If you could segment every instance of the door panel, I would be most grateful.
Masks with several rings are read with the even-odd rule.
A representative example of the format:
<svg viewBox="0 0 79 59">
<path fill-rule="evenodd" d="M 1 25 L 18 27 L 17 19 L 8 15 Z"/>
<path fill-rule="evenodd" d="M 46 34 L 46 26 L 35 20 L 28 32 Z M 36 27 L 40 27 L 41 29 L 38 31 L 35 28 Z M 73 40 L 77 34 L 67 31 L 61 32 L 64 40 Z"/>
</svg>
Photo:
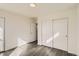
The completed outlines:
<svg viewBox="0 0 79 59">
<path fill-rule="evenodd" d="M 53 26 L 54 38 L 54 47 L 60 49 L 67 51 L 67 20 L 65 19 L 61 20 L 57 20 L 53 21 Z"/>
<path fill-rule="evenodd" d="M 0 52 L 3 51 L 4 51 L 4 19 L 2 18 L 0 18 Z"/>
<path fill-rule="evenodd" d="M 42 23 L 42 44 L 46 46 L 50 47 L 54 46 L 53 45 L 52 41 L 53 43 L 53 39 L 52 35 L 53 37 L 52 28 L 53 30 L 52 25 L 52 21 L 50 20 L 44 20 Z"/>
</svg>

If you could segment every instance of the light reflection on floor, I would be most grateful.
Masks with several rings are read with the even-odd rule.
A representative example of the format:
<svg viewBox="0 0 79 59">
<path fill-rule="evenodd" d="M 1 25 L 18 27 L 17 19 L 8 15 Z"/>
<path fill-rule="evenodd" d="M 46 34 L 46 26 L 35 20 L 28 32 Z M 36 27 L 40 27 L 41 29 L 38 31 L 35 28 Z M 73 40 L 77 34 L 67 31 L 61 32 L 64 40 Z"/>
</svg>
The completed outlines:
<svg viewBox="0 0 79 59">
<path fill-rule="evenodd" d="M 64 51 L 54 48 L 52 48 L 44 46 L 37 45 L 37 43 L 35 42 L 31 42 L 33 43 L 26 44 L 16 48 L 16 49 L 11 50 L 1 53 L 0 52 L 0 56 L 76 56 L 74 54 L 66 53 L 68 52 Z"/>
</svg>

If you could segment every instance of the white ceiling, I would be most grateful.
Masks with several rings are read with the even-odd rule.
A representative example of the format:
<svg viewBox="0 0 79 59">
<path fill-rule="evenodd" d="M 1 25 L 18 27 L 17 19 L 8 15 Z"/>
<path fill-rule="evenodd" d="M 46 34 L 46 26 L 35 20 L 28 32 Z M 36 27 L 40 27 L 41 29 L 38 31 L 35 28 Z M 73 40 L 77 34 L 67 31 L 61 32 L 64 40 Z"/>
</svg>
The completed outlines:
<svg viewBox="0 0 79 59">
<path fill-rule="evenodd" d="M 31 17 L 35 17 L 49 13 L 50 13 L 60 10 L 64 10 L 72 7 L 76 4 L 71 3 L 67 4 L 69 3 L 37 3 L 37 7 L 33 8 L 29 6 L 29 3 L 5 3 L 3 4 L 4 3 L 0 4 L 0 9 L 6 10 L 12 12 L 20 14 L 26 16 Z"/>
</svg>

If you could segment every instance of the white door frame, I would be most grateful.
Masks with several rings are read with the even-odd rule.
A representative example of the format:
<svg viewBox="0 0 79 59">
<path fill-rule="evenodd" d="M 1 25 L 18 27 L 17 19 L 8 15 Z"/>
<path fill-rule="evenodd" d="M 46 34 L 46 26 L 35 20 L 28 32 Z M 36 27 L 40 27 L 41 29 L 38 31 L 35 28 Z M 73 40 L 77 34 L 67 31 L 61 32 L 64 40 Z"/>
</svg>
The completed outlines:
<svg viewBox="0 0 79 59">
<path fill-rule="evenodd" d="M 68 26 L 69 26 L 69 18 L 68 17 L 64 17 L 64 18 L 57 18 L 52 20 L 52 22 L 57 21 L 57 20 L 67 20 L 67 52 L 68 52 Z M 53 43 L 54 43 L 54 40 L 53 40 Z M 54 47 L 54 44 L 53 44 L 53 47 Z M 53 25 L 53 23 L 52 24 Z M 54 34 L 54 32 L 53 33 Z M 54 38 L 53 39 L 54 39 Z"/>
</svg>

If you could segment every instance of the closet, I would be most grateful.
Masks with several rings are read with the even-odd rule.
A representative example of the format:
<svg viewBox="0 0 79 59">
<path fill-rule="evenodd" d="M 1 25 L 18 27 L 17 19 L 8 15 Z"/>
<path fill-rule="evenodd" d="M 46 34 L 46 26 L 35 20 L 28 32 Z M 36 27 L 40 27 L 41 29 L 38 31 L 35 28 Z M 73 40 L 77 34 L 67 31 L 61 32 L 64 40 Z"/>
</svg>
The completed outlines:
<svg viewBox="0 0 79 59">
<path fill-rule="evenodd" d="M 38 40 L 38 44 L 41 45 L 47 46 L 50 47 L 59 49 L 63 50 L 68 51 L 68 19 L 66 18 L 62 18 L 58 19 L 51 19 L 47 20 L 49 19 L 42 20 L 38 20 L 39 29 L 38 27 L 39 31 L 40 32 L 42 33 L 38 33 L 38 37 L 39 35 Z M 39 40 L 39 38 L 40 38 L 40 39 Z"/>
<path fill-rule="evenodd" d="M 54 36 L 52 37 L 54 37 L 53 42 L 54 40 L 54 48 L 56 48 L 67 51 L 68 40 L 67 35 L 68 37 L 67 27 L 68 29 L 67 25 L 68 27 L 67 20 L 68 19 L 60 19 L 58 20 L 54 20 L 53 23 L 53 32 Z"/>
</svg>

